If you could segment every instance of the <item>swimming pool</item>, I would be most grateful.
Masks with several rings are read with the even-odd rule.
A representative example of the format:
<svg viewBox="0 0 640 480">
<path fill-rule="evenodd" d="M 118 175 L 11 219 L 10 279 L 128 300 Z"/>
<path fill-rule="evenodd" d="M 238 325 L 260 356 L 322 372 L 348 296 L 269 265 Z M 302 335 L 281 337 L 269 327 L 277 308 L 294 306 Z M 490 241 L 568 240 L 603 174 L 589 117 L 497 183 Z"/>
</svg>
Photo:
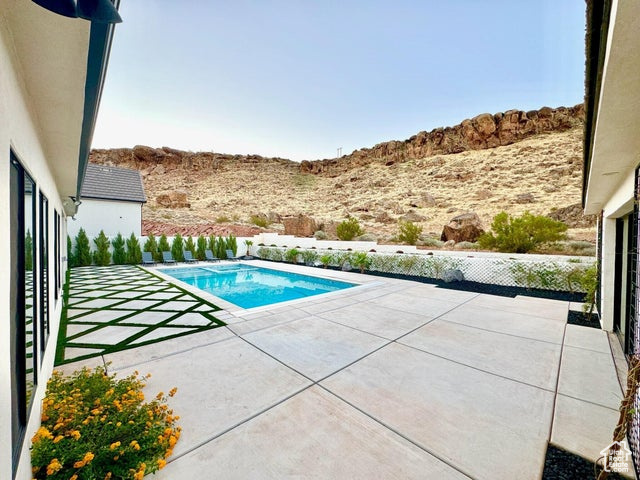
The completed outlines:
<svg viewBox="0 0 640 480">
<path fill-rule="evenodd" d="M 243 308 L 253 308 L 330 292 L 352 287 L 356 284 L 311 276 L 298 274 L 243 264 L 233 264 L 231 265 L 220 265 L 165 269 L 158 270 L 163 273 Z"/>
</svg>

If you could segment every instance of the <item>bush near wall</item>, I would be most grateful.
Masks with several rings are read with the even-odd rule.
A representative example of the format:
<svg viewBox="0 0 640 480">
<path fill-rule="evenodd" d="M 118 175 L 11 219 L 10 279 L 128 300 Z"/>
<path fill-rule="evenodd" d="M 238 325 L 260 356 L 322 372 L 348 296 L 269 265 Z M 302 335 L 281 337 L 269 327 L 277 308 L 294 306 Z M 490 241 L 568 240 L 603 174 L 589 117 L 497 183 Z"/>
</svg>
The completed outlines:
<svg viewBox="0 0 640 480">
<path fill-rule="evenodd" d="M 415 254 L 388 254 L 369 252 L 361 260 L 357 257 L 361 252 L 313 250 L 316 257 L 315 266 L 342 268 L 346 262 L 361 269 L 363 264 L 368 271 L 438 279 L 442 279 L 445 272 L 449 270 L 461 270 L 466 280 L 495 285 L 577 293 L 589 292 L 591 276 L 588 272 L 595 267 L 592 261 L 576 263 L 551 259 L 547 260 L 506 259 L 494 258 L 469 258 Z M 287 252 L 287 248 L 262 246 L 257 250 L 256 255 L 260 258 L 273 261 L 283 261 Z M 304 258 L 304 250 L 297 253 Z"/>
</svg>

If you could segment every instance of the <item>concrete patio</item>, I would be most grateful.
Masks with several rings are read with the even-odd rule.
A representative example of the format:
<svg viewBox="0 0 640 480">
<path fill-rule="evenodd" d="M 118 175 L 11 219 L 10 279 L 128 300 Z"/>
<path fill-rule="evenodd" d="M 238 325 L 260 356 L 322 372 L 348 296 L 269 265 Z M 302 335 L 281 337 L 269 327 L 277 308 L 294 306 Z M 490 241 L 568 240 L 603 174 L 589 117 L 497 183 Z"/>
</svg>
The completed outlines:
<svg viewBox="0 0 640 480">
<path fill-rule="evenodd" d="M 313 478 L 414 479 L 541 479 L 548 442 L 594 461 L 611 441 L 622 394 L 613 358 L 620 355 L 616 341 L 603 331 L 566 324 L 568 311 L 581 306 L 566 302 L 526 297 L 509 298 L 444 289 L 414 282 L 298 266 L 264 263 L 268 266 L 355 282 L 362 286 L 283 305 L 244 310 L 203 298 L 225 309 L 210 314 L 228 325 L 65 365 L 64 371 L 110 362 L 109 370 L 125 376 L 135 370 L 153 373 L 146 389 L 149 396 L 178 386 L 178 394 L 170 401 L 184 431 L 166 468 L 155 476 L 160 479 L 199 478 L 252 479 Z"/>
</svg>

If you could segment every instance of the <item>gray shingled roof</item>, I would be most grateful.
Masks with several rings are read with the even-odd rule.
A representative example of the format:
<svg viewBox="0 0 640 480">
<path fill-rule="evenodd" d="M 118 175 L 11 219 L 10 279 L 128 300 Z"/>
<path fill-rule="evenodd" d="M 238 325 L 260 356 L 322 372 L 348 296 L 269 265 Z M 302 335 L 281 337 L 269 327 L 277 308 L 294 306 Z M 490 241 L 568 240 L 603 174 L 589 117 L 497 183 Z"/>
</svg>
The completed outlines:
<svg viewBox="0 0 640 480">
<path fill-rule="evenodd" d="M 81 194 L 81 198 L 89 198 L 115 200 L 137 202 L 146 202 L 146 198 L 140 174 L 138 171 L 88 163 Z"/>
</svg>

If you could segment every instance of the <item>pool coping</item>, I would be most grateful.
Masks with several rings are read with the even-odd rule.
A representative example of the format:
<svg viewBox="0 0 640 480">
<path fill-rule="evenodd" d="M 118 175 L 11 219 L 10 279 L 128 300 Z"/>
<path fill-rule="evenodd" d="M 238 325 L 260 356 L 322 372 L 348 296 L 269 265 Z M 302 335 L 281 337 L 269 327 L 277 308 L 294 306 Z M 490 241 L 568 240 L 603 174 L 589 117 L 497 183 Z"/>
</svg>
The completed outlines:
<svg viewBox="0 0 640 480">
<path fill-rule="evenodd" d="M 238 317 L 255 313 L 266 312 L 280 308 L 317 300 L 322 300 L 333 297 L 360 292 L 364 289 L 383 283 L 379 279 L 363 282 L 362 275 L 351 272 L 345 272 L 326 269 L 327 275 L 318 275 L 318 269 L 297 264 L 278 264 L 278 267 L 286 268 L 274 268 L 273 262 L 264 262 L 260 260 L 252 260 L 248 263 L 243 261 L 221 261 L 214 264 L 208 263 L 204 265 L 228 265 L 241 264 L 289 273 L 350 283 L 355 286 L 334 291 L 256 307 L 244 308 L 225 300 L 164 273 L 159 269 L 168 270 L 189 267 L 197 267 L 199 264 L 189 263 L 177 263 L 173 265 L 160 264 L 154 267 L 140 266 L 140 268 L 160 277 L 164 280 L 186 290 L 192 294 L 200 297 L 204 300 L 212 303 L 221 309 L 216 316 L 224 311 L 234 317 Z M 304 269 L 303 273 L 299 269 Z"/>
</svg>

